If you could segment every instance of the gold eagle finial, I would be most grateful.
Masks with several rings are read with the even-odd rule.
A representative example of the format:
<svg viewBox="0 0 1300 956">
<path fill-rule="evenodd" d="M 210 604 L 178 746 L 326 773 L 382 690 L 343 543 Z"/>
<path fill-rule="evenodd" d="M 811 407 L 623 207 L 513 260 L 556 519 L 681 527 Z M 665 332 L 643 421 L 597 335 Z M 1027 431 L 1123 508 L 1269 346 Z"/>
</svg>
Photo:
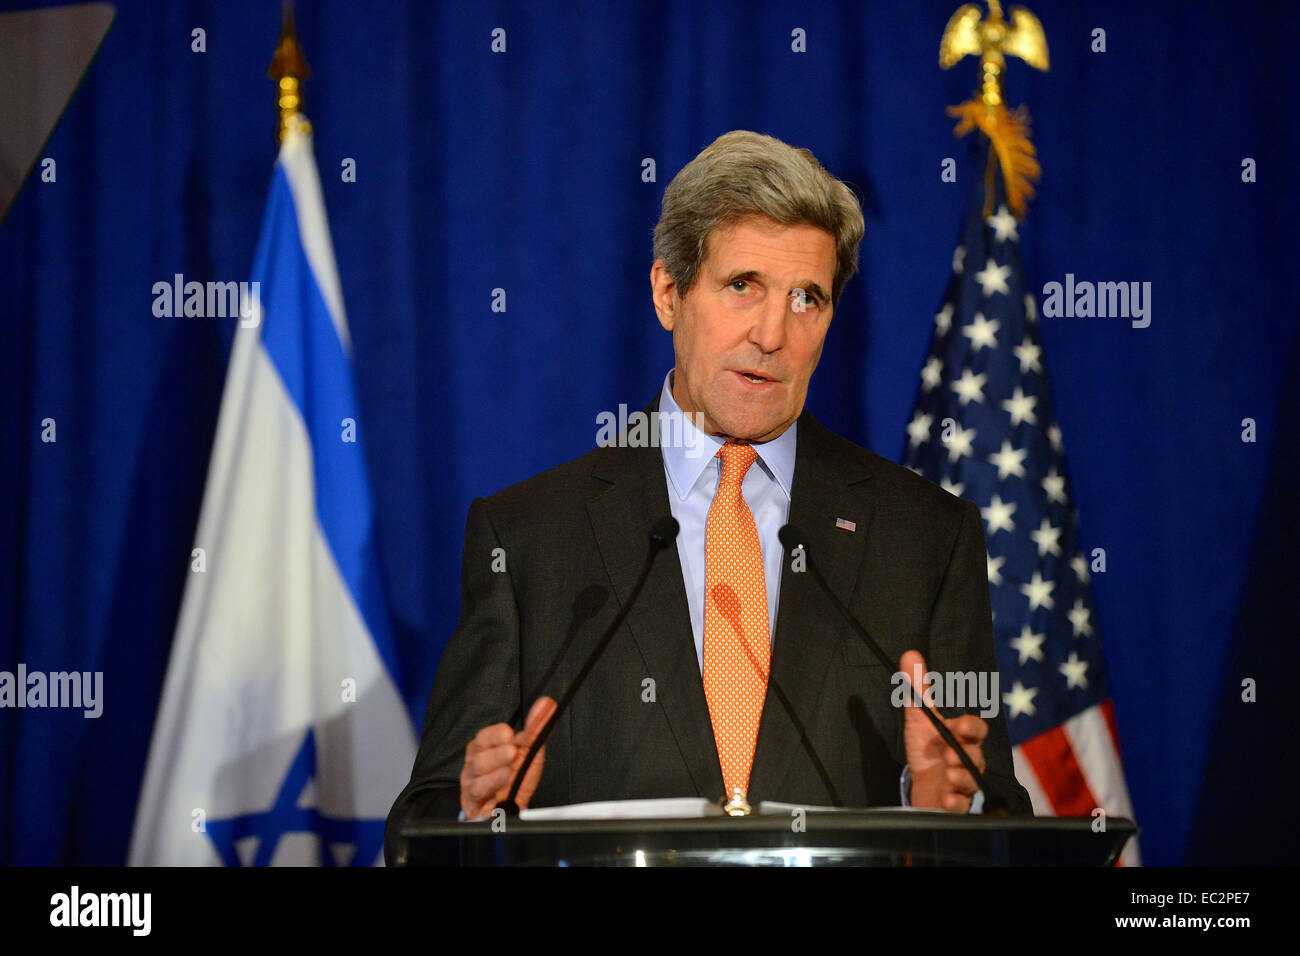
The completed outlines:
<svg viewBox="0 0 1300 956">
<path fill-rule="evenodd" d="M 968 54 L 981 56 L 982 100 L 986 105 L 995 106 L 1003 103 L 1002 76 L 1006 55 L 1017 56 L 1033 67 L 1042 71 L 1049 70 L 1049 58 L 1045 34 L 1038 18 L 1025 8 L 1016 6 L 1010 9 L 1010 22 L 1004 21 L 999 0 L 989 0 L 989 16 L 982 20 L 979 5 L 972 3 L 964 4 L 951 17 L 941 37 L 939 60 L 941 68 L 949 69 Z"/>
</svg>

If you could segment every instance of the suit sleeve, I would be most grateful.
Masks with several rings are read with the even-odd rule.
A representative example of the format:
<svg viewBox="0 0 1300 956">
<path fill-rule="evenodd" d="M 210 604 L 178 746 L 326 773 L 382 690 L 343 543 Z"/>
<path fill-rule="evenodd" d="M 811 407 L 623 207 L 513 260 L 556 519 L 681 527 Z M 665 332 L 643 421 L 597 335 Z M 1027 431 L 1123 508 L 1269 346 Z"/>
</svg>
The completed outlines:
<svg viewBox="0 0 1300 956">
<path fill-rule="evenodd" d="M 476 499 L 469 508 L 462 564 L 461 618 L 444 651 L 436 674 L 410 781 L 396 800 L 386 821 L 385 858 L 389 866 L 399 862 L 405 851 L 399 828 L 410 817 L 438 817 L 455 819 L 459 811 L 459 780 L 468 743 L 481 728 L 498 722 L 514 723 L 520 712 L 519 620 L 511 575 L 511 561 L 491 521 L 486 500 Z"/>
<path fill-rule="evenodd" d="M 997 673 L 987 572 L 987 556 L 983 522 L 977 506 L 964 500 L 962 521 L 931 616 L 929 670 L 993 674 Z M 996 715 L 987 719 L 990 731 L 982 749 L 987 763 L 985 778 L 989 788 L 996 791 L 1013 813 L 1032 814 L 1032 805 L 1028 794 L 1015 778 L 1008 732 L 1002 709 L 999 689 Z M 981 708 L 977 705 L 964 708 L 942 708 L 944 717 L 967 713 L 978 714 Z"/>
</svg>

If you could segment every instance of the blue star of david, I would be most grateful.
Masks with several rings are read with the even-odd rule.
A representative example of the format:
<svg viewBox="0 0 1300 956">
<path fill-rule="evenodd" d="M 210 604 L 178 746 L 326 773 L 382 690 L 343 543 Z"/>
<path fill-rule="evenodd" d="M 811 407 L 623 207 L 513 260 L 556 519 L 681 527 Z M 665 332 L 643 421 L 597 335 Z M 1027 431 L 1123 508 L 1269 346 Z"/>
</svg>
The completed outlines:
<svg viewBox="0 0 1300 956">
<path fill-rule="evenodd" d="M 355 845 L 356 849 L 351 861 L 351 866 L 369 866 L 376 860 L 383 844 L 385 819 L 332 818 L 322 815 L 316 808 L 298 808 L 297 803 L 308 784 L 316 775 L 316 748 L 313 731 L 308 730 L 303 744 L 290 766 L 280 790 L 269 810 L 229 818 L 206 821 L 206 831 L 224 864 L 230 866 L 242 866 L 236 847 L 237 842 L 251 836 L 259 837 L 253 866 L 269 866 L 280 839 L 286 833 L 310 832 L 317 835 L 321 843 L 321 856 L 324 866 L 335 866 L 329 847 L 335 844 Z"/>
</svg>

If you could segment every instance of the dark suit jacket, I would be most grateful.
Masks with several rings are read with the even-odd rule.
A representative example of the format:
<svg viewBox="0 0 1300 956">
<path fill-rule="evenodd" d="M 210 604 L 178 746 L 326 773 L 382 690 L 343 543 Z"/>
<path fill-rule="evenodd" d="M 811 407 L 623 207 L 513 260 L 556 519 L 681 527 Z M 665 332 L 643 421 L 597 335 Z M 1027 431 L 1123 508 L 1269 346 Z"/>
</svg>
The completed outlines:
<svg viewBox="0 0 1300 956">
<path fill-rule="evenodd" d="M 481 727 L 502 721 L 518 724 L 539 693 L 559 697 L 629 594 L 646 556 L 650 525 L 670 512 L 663 460 L 659 448 L 604 447 L 470 505 L 465 539 L 461 618 L 439 665 L 410 782 L 397 799 L 387 821 L 386 858 L 393 863 L 399 850 L 398 830 L 407 816 L 457 816 L 459 781 L 466 745 Z M 907 648 L 921 650 L 931 671 L 995 670 L 984 531 L 978 507 L 831 433 L 806 411 L 800 416 L 789 520 L 804 530 L 808 552 L 835 591 L 895 661 Z M 548 744 L 534 807 L 600 800 L 681 796 L 722 797 L 724 788 L 693 638 L 680 562 L 674 545 L 659 556 L 639 601 L 557 726 Z M 810 573 L 792 573 L 788 560 L 783 570 L 770 676 L 747 798 L 813 805 L 897 805 L 903 763 L 902 711 L 890 705 L 890 669 L 879 664 L 818 589 Z M 1006 725 L 1000 712 L 984 745 L 988 782 L 1017 812 L 1032 813 L 1028 796 L 1015 780 Z M 854 533 L 836 527 L 837 517 L 857 523 Z M 653 680 L 654 701 L 644 701 L 647 677 Z M 505 572 L 493 571 L 494 554 L 505 559 Z"/>
</svg>

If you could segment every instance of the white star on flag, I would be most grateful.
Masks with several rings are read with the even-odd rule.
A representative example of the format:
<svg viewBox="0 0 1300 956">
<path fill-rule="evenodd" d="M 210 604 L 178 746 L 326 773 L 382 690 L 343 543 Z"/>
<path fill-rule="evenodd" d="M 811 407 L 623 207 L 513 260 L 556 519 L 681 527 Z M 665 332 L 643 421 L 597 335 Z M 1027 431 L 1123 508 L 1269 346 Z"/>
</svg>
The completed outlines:
<svg viewBox="0 0 1300 956">
<path fill-rule="evenodd" d="M 956 497 L 961 497 L 965 486 L 961 483 L 953 483 L 946 475 L 940 479 L 940 486 L 946 491 Z"/>
<path fill-rule="evenodd" d="M 1053 423 L 1047 430 L 1048 439 L 1054 451 L 1059 454 L 1063 453 L 1063 447 L 1061 431 L 1057 425 Z"/>
<path fill-rule="evenodd" d="M 1072 651 L 1067 662 L 1059 666 L 1058 670 L 1067 678 L 1067 689 L 1081 688 L 1086 689 L 1088 685 L 1086 674 L 1088 667 L 1088 662 L 1079 660 L 1077 654 Z"/>
<path fill-rule="evenodd" d="M 1050 610 L 1055 606 L 1051 594 L 1055 587 L 1055 582 L 1042 580 L 1041 573 L 1035 570 L 1031 582 L 1020 586 L 1020 591 L 1028 598 L 1031 611 L 1042 607 Z"/>
<path fill-rule="evenodd" d="M 1036 711 L 1032 701 L 1038 692 L 1037 688 L 1025 688 L 1019 680 L 1016 680 L 1011 691 L 1003 695 L 1003 700 L 1009 711 L 1009 717 L 1013 719 L 1022 715 L 1033 716 Z"/>
<path fill-rule="evenodd" d="M 1023 422 L 1027 422 L 1032 425 L 1037 423 L 1034 409 L 1038 399 L 1033 395 L 1026 396 L 1020 386 L 1016 386 L 1013 397 L 1002 402 L 1002 407 L 1010 414 L 1012 426 L 1017 426 Z"/>
<path fill-rule="evenodd" d="M 997 215 L 986 217 L 986 223 L 994 229 L 996 241 L 1003 242 L 1009 239 L 1018 242 L 1018 236 L 1015 217 L 1010 214 L 1006 206 L 1002 204 L 999 208 Z"/>
<path fill-rule="evenodd" d="M 1009 287 L 1007 281 L 1011 274 L 1011 266 L 999 266 L 990 258 L 985 268 L 974 275 L 975 280 L 980 284 L 984 296 L 988 298 L 995 292 L 1005 294 L 1009 293 Z"/>
<path fill-rule="evenodd" d="M 1076 554 L 1071 560 L 1071 567 L 1078 579 L 1083 582 L 1087 582 L 1089 578 L 1088 564 L 1082 554 Z"/>
<path fill-rule="evenodd" d="M 953 304 L 950 302 L 945 304 L 941 310 L 936 314 L 935 319 L 936 327 L 941 335 L 947 333 L 951 326 L 951 321 L 953 313 Z"/>
<path fill-rule="evenodd" d="M 1011 648 L 1017 651 L 1019 664 L 1023 665 L 1031 659 L 1041 662 L 1044 658 L 1042 647 L 1046 635 L 1033 633 L 1031 627 L 1026 623 L 1018 637 L 1012 638 L 1008 643 Z"/>
<path fill-rule="evenodd" d="M 994 494 L 988 507 L 981 509 L 981 513 L 986 521 L 990 537 L 999 530 L 1014 531 L 1014 525 L 1011 516 L 1016 510 L 1018 506 L 1015 502 L 1003 502 L 999 495 Z"/>
<path fill-rule="evenodd" d="M 987 572 L 987 578 L 991 584 L 996 585 L 1002 584 L 1002 579 L 1000 570 L 1006 559 L 1002 557 L 994 557 L 986 554 Z"/>
<path fill-rule="evenodd" d="M 1090 619 L 1090 612 L 1080 597 L 1075 602 L 1068 615 L 1075 637 L 1086 636 L 1091 636 L 1092 630 Z"/>
<path fill-rule="evenodd" d="M 962 334 L 971 340 L 973 350 L 976 354 L 981 347 L 986 348 L 996 348 L 996 334 L 1001 324 L 996 320 L 987 320 L 982 314 L 977 312 L 973 317 L 972 323 L 962 328 Z"/>
<path fill-rule="evenodd" d="M 1066 502 L 1064 477 L 1058 474 L 1053 466 L 1042 480 L 1041 484 L 1045 491 L 1050 502 L 1063 504 Z"/>
<path fill-rule="evenodd" d="M 914 448 L 930 438 L 930 429 L 933 421 L 932 416 L 922 413 L 919 409 L 907 428 L 910 443 Z"/>
<path fill-rule="evenodd" d="M 941 383 L 942 377 L 941 373 L 942 367 L 942 360 L 936 356 L 932 356 L 928 360 L 922 371 L 921 377 L 924 389 L 928 391 L 936 387 Z"/>
<path fill-rule="evenodd" d="M 1013 449 L 1009 441 L 1004 440 L 1000 451 L 990 457 L 990 462 L 997 466 L 999 480 L 1004 480 L 1010 475 L 1025 477 L 1024 460 L 1028 454 L 1028 449 Z"/>
<path fill-rule="evenodd" d="M 964 407 L 971 401 L 982 403 L 984 399 L 983 394 L 983 388 L 988 376 L 982 373 L 976 375 L 971 368 L 963 369 L 962 377 L 951 385 L 953 391 L 957 394 L 960 404 Z"/>
<path fill-rule="evenodd" d="M 1038 547 L 1038 554 L 1040 558 L 1050 554 L 1059 556 L 1061 552 L 1059 541 L 1062 529 L 1051 526 L 1050 519 L 1045 516 L 1042 520 L 1039 529 L 1031 532 L 1030 536 Z"/>
<path fill-rule="evenodd" d="M 950 462 L 954 462 L 964 455 L 971 455 L 973 451 L 973 443 L 976 433 L 974 428 L 964 429 L 957 427 L 953 435 L 945 440 L 948 450 Z"/>
<path fill-rule="evenodd" d="M 1042 373 L 1042 367 L 1040 362 L 1041 350 L 1039 346 L 1028 341 L 1026 341 L 1011 350 L 1019 361 L 1021 373 L 1027 373 L 1031 372 Z"/>
<path fill-rule="evenodd" d="M 964 246 L 959 246 L 954 250 L 952 264 L 953 271 L 959 274 L 963 272 L 964 264 L 964 257 L 965 251 Z"/>
</svg>

